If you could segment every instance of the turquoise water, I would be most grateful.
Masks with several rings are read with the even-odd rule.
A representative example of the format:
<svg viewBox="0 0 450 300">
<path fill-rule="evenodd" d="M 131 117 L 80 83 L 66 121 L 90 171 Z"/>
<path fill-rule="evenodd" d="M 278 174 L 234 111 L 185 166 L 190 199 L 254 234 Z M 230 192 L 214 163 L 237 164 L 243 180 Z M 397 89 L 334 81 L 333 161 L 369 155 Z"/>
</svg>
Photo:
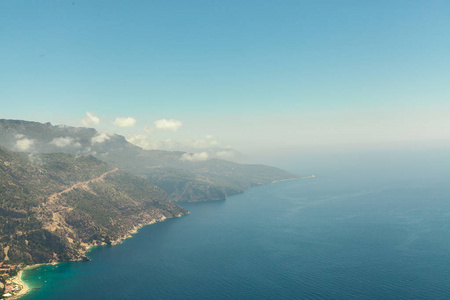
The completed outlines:
<svg viewBox="0 0 450 300">
<path fill-rule="evenodd" d="M 225 201 L 184 205 L 191 211 L 190 215 L 145 227 L 137 234 L 120 245 L 111 247 L 99 247 L 90 253 L 91 263 L 66 263 L 53 266 L 42 266 L 25 272 L 24 279 L 34 290 L 22 299 L 298 299 L 450 299 L 450 187 L 449 183 L 450 165 L 446 155 L 430 156 L 416 155 L 409 158 L 398 152 L 394 155 L 338 156 L 331 160 L 303 161 L 299 159 L 291 169 L 305 175 L 316 173 L 317 178 L 283 182 L 250 189 L 244 194 L 231 197 Z"/>
</svg>

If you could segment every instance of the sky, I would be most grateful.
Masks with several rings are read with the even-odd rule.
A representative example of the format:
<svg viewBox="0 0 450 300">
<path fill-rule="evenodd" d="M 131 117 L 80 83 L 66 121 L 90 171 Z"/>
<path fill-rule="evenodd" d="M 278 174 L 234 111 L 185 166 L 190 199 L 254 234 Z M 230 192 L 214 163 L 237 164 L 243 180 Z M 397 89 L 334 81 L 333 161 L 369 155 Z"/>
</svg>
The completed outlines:
<svg viewBox="0 0 450 300">
<path fill-rule="evenodd" d="M 316 1 L 212 1 L 126 1 L 106 0 L 66 1 L 0 0 L 0 118 L 26 120 L 95 128 L 102 132 L 123 134 L 129 141 L 146 148 L 198 151 L 207 148 L 234 148 L 252 157 L 323 150 L 381 147 L 400 144 L 422 146 L 426 144 L 450 145 L 450 1 Z"/>
</svg>

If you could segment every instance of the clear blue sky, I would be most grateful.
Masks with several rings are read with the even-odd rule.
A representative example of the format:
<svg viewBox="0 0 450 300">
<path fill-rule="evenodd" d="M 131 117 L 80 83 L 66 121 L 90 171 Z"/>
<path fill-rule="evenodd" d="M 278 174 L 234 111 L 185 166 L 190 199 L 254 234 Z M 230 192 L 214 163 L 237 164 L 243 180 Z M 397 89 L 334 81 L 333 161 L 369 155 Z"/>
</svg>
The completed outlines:
<svg viewBox="0 0 450 300">
<path fill-rule="evenodd" d="M 100 123 L 90 125 L 106 131 L 115 131 L 130 136 L 139 134 L 141 139 L 157 140 L 204 139 L 205 134 L 211 134 L 222 144 L 252 152 L 256 148 L 296 148 L 412 141 L 449 140 L 450 132 L 450 1 L 170 1 L 36 1 L 1 0 L 0 8 L 0 118 L 33 120 L 81 126 L 80 120 L 89 111 L 99 118 Z M 181 121 L 183 125 L 176 131 L 153 131 L 154 121 L 164 118 Z M 137 121 L 133 127 L 121 128 L 111 125 L 116 117 L 132 117 Z"/>
</svg>

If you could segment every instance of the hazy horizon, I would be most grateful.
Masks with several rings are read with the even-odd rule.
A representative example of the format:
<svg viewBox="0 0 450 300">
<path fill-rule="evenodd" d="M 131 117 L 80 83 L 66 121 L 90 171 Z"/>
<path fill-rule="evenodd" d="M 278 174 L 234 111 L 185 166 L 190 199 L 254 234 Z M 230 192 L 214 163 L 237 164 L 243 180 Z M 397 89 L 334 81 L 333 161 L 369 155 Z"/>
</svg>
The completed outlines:
<svg viewBox="0 0 450 300">
<path fill-rule="evenodd" d="M 358 1 L 286 2 L 264 1 L 229 1 L 222 3 L 204 1 L 155 3 L 146 1 L 136 1 L 131 4 L 118 1 L 1 1 L 0 6 L 0 34 L 2 41 L 0 60 L 2 67 L 0 94 L 2 105 L 0 118 L 25 120 L 95 128 L 101 132 L 122 134 L 131 142 L 146 149 L 182 150 L 201 153 L 209 149 L 223 159 L 233 159 L 233 154 L 222 149 L 235 149 L 254 161 L 269 162 L 278 156 L 324 152 L 417 147 L 450 147 L 449 57 L 450 39 L 449 3 L 440 1 L 414 2 L 407 1 L 363 3 Z"/>
</svg>

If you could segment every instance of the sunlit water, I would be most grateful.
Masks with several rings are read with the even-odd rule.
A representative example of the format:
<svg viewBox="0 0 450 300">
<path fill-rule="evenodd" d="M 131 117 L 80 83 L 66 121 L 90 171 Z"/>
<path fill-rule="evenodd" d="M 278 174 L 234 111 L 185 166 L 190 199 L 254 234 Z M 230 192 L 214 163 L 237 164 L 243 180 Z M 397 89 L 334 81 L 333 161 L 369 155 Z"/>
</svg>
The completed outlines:
<svg viewBox="0 0 450 300">
<path fill-rule="evenodd" d="M 450 299 L 450 203 L 449 164 L 445 157 L 424 160 L 419 163 L 413 158 L 404 159 L 400 154 L 397 159 L 368 159 L 357 162 L 351 156 L 341 161 L 318 166 L 317 178 L 283 182 L 250 189 L 244 194 L 230 197 L 225 201 L 184 205 L 191 211 L 190 215 L 145 227 L 121 245 L 110 247 L 99 247 L 90 253 L 91 263 L 71 263 L 39 267 L 25 272 L 24 279 L 34 290 L 23 299 L 278 299 L 412 299 Z M 302 165 L 292 166 L 303 176 Z"/>
</svg>

